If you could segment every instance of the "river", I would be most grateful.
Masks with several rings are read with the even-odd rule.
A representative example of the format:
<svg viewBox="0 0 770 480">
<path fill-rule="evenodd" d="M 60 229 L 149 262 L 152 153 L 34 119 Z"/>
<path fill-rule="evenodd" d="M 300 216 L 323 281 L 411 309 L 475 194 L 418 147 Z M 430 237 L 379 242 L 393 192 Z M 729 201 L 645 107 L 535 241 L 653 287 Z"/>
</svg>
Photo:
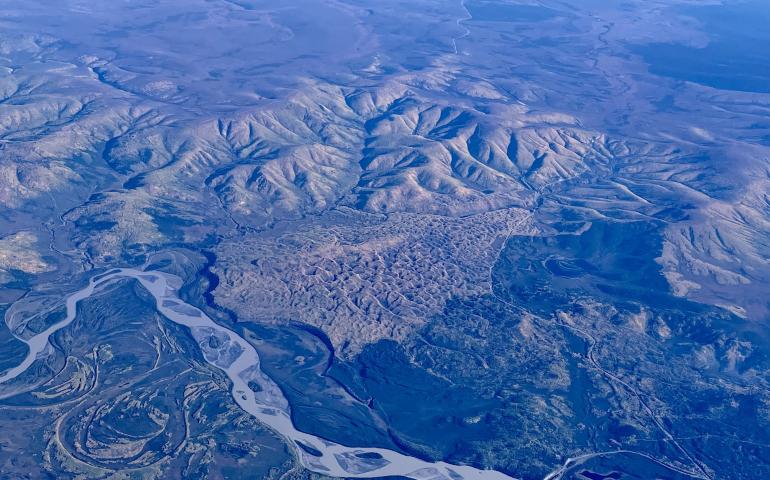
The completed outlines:
<svg viewBox="0 0 770 480">
<path fill-rule="evenodd" d="M 183 280 L 173 274 L 157 271 L 145 271 L 125 268 L 112 270 L 92 278 L 87 286 L 66 298 L 66 317 L 43 331 L 27 339 L 19 338 L 30 348 L 26 358 L 17 366 L 0 375 L 0 384 L 9 381 L 25 372 L 39 356 L 48 353 L 50 335 L 70 324 L 77 317 L 77 303 L 94 294 L 97 288 L 117 280 L 129 278 L 137 280 L 155 299 L 157 310 L 170 321 L 188 327 L 201 349 L 206 361 L 226 374 L 232 383 L 232 397 L 239 407 L 282 436 L 293 449 L 304 468 L 327 476 L 353 478 L 367 478 L 389 476 L 400 476 L 420 480 L 460 480 L 465 479 L 500 480 L 513 478 L 499 472 L 440 462 L 429 462 L 386 449 L 344 446 L 297 430 L 291 420 L 289 403 L 277 385 L 261 371 L 259 355 L 251 344 L 236 333 L 216 323 L 201 310 L 181 300 L 177 294 Z"/>
</svg>

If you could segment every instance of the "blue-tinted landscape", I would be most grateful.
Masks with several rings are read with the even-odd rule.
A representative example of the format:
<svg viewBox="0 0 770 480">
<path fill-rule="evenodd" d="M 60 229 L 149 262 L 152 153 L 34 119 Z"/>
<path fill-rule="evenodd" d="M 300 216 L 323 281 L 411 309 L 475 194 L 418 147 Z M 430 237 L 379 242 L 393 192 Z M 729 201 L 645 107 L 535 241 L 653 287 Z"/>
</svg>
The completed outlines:
<svg viewBox="0 0 770 480">
<path fill-rule="evenodd" d="M 762 93 L 770 93 L 770 53 L 766 47 L 770 42 L 770 32 L 767 28 L 770 18 L 770 5 L 761 1 L 740 1 L 719 5 L 696 5 L 680 8 L 677 13 L 692 17 L 710 38 L 705 44 L 689 45 L 685 43 L 653 43 L 634 46 L 633 51 L 642 55 L 643 59 L 650 64 L 650 71 L 656 74 L 696 83 L 717 89 Z"/>
<path fill-rule="evenodd" d="M 409 478 L 417 480 L 491 480 L 770 479 L 770 28 L 770 8 L 764 1 L 393 0 L 242 0 L 8 1 L 0 14 L 0 395 L 0 479 L 248 479 Z"/>
</svg>

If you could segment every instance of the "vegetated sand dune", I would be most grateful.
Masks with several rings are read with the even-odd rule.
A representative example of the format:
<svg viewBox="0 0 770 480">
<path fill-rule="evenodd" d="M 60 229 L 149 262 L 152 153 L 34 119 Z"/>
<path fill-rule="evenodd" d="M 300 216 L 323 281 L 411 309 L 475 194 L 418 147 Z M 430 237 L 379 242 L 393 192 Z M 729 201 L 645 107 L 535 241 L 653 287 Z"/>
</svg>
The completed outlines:
<svg viewBox="0 0 770 480">
<path fill-rule="evenodd" d="M 530 214 L 522 209 L 513 208 L 458 218 L 406 213 L 389 215 L 388 219 L 344 210 L 323 221 L 308 223 L 301 233 L 288 232 L 283 235 L 245 241 L 224 242 L 217 250 L 220 285 L 215 294 L 218 303 L 236 311 L 246 318 L 264 322 L 286 322 L 299 321 L 319 327 L 328 334 L 339 355 L 349 356 L 357 353 L 365 346 L 383 339 L 404 340 L 431 317 L 440 313 L 449 300 L 485 294 L 491 292 L 490 271 L 508 236 L 535 234 Z"/>
</svg>

